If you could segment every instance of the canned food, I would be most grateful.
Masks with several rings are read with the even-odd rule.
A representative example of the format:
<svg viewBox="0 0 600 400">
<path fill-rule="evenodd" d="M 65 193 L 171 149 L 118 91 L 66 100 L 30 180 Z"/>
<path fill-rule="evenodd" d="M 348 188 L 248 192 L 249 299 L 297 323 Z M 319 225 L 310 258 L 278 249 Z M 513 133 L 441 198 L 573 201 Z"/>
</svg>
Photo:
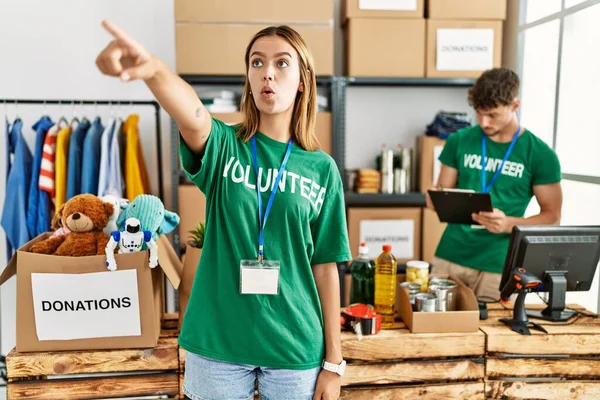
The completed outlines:
<svg viewBox="0 0 600 400">
<path fill-rule="evenodd" d="M 417 311 L 424 312 L 436 312 L 436 306 L 437 300 L 435 296 L 429 293 L 420 293 L 415 296 Z"/>
<path fill-rule="evenodd" d="M 430 287 L 429 292 L 435 295 L 438 300 L 440 300 L 438 306 L 438 311 L 456 311 L 456 298 L 458 289 L 458 285 L 453 281 L 449 279 L 445 279 L 434 277 L 430 281 Z"/>
<path fill-rule="evenodd" d="M 421 285 L 413 282 L 402 282 L 399 286 L 408 292 L 409 300 L 412 306 L 414 312 L 415 310 L 416 312 L 416 304 L 415 299 L 416 295 L 420 293 L 421 291 Z"/>
<path fill-rule="evenodd" d="M 427 289 L 429 285 L 429 263 L 424 261 L 413 260 L 407 262 L 406 267 L 406 281 L 421 284 L 421 293 L 427 293 Z"/>
<path fill-rule="evenodd" d="M 450 288 L 435 284 L 436 285 L 430 285 L 429 289 L 429 293 L 433 294 L 436 298 L 437 302 L 436 303 L 436 311 L 444 312 L 448 310 L 449 301 L 453 298 L 453 294 L 450 292 Z"/>
</svg>

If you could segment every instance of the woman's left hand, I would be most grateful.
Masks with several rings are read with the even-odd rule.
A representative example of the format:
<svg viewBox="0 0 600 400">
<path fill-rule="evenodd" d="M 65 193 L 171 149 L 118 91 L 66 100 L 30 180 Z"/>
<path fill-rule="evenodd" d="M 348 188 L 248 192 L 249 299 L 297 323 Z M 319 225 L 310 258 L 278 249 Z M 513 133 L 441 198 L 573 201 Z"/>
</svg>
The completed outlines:
<svg viewBox="0 0 600 400">
<path fill-rule="evenodd" d="M 318 377 L 314 396 L 312 400 L 336 400 L 339 398 L 341 389 L 341 378 L 338 374 L 325 370 L 321 370 Z"/>
</svg>

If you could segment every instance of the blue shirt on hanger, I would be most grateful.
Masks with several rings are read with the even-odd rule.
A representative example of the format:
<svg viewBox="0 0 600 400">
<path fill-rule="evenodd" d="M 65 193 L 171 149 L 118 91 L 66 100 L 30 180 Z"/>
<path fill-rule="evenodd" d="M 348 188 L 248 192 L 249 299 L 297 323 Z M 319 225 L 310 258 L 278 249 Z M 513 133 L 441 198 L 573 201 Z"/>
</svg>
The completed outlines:
<svg viewBox="0 0 600 400">
<path fill-rule="evenodd" d="M 53 124 L 52 120 L 47 116 L 43 116 L 32 127 L 36 132 L 34 155 L 32 166 L 31 181 L 30 180 L 27 213 L 27 227 L 30 237 L 33 238 L 49 230 L 50 214 L 50 210 L 49 197 L 46 196 L 42 198 L 40 195 L 39 182 L 39 178 L 42 160 L 43 150 L 46 133 Z M 45 228 L 45 230 L 40 231 L 40 228 Z"/>
<path fill-rule="evenodd" d="M 13 158 L 10 168 L 6 189 L 7 197 L 6 195 L 0 224 L 4 230 L 12 248 L 17 249 L 29 241 L 30 238 L 26 224 L 29 184 L 30 184 L 32 165 L 32 154 L 25 141 L 22 134 L 22 121 L 18 118 L 13 124 L 11 131 L 6 133 L 9 137 L 9 161 L 12 154 Z"/>
<path fill-rule="evenodd" d="M 92 124 L 83 142 L 83 154 L 85 154 L 82 165 L 82 170 L 81 193 L 88 193 L 98 195 L 98 189 L 100 162 L 102 154 L 101 141 L 104 130 L 104 128 L 99 117 L 97 117 Z"/>
<path fill-rule="evenodd" d="M 90 122 L 85 118 L 77 127 L 72 134 L 70 138 L 67 166 L 67 193 L 66 200 L 67 200 L 81 193 L 82 171 L 82 167 L 83 145 L 85 137 L 90 127 Z"/>
<path fill-rule="evenodd" d="M 4 134 L 5 140 L 5 167 L 6 172 L 5 181 L 5 190 L 8 186 L 8 180 L 10 172 L 11 166 L 11 159 L 10 157 L 11 153 L 10 136 L 11 138 L 10 131 L 11 127 L 9 122 L 7 118 L 5 118 L 5 136 Z M 10 240 L 6 236 L 6 245 L 7 263 L 12 256 L 12 248 L 10 244 Z"/>
<path fill-rule="evenodd" d="M 111 117 L 103 132 L 101 140 L 101 158 L 99 170 L 98 187 L 97 196 L 102 197 L 108 193 L 110 165 L 109 159 L 110 157 L 110 145 L 112 140 L 112 136 L 115 128 L 115 119 Z"/>
</svg>

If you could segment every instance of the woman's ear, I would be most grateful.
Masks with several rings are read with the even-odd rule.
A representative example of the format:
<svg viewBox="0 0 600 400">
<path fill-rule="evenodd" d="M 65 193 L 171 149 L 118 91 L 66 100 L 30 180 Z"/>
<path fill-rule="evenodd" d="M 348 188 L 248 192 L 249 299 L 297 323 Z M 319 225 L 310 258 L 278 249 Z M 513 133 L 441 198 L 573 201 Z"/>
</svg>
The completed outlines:
<svg viewBox="0 0 600 400">
<path fill-rule="evenodd" d="M 298 92 L 303 92 L 304 90 L 304 86 L 303 82 L 300 82 L 298 90 L 300 91 Z"/>
</svg>

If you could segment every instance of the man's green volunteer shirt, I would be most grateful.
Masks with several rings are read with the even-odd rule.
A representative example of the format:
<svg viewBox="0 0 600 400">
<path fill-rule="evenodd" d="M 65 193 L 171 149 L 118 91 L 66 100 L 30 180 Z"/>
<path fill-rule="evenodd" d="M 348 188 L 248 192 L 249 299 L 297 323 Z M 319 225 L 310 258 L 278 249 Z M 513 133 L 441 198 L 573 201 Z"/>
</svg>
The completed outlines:
<svg viewBox="0 0 600 400">
<path fill-rule="evenodd" d="M 544 142 L 526 129 L 518 138 L 512 151 L 490 191 L 493 207 L 501 210 L 508 216 L 523 217 L 526 210 L 533 196 L 533 186 L 557 183 L 561 181 L 561 168 L 555 152 Z M 473 228 L 469 225 L 457 224 L 448 224 L 436 251 L 436 256 L 460 265 L 488 272 L 501 273 L 503 268 L 509 243 L 510 235 L 491 233 L 484 229 Z M 439 158 L 443 164 L 458 170 L 457 188 L 482 192 L 482 131 L 480 126 L 473 126 L 456 132 L 449 137 Z M 486 182 L 489 183 L 502 161 L 510 143 L 497 143 L 486 137 L 487 164 L 486 169 Z"/>
</svg>

